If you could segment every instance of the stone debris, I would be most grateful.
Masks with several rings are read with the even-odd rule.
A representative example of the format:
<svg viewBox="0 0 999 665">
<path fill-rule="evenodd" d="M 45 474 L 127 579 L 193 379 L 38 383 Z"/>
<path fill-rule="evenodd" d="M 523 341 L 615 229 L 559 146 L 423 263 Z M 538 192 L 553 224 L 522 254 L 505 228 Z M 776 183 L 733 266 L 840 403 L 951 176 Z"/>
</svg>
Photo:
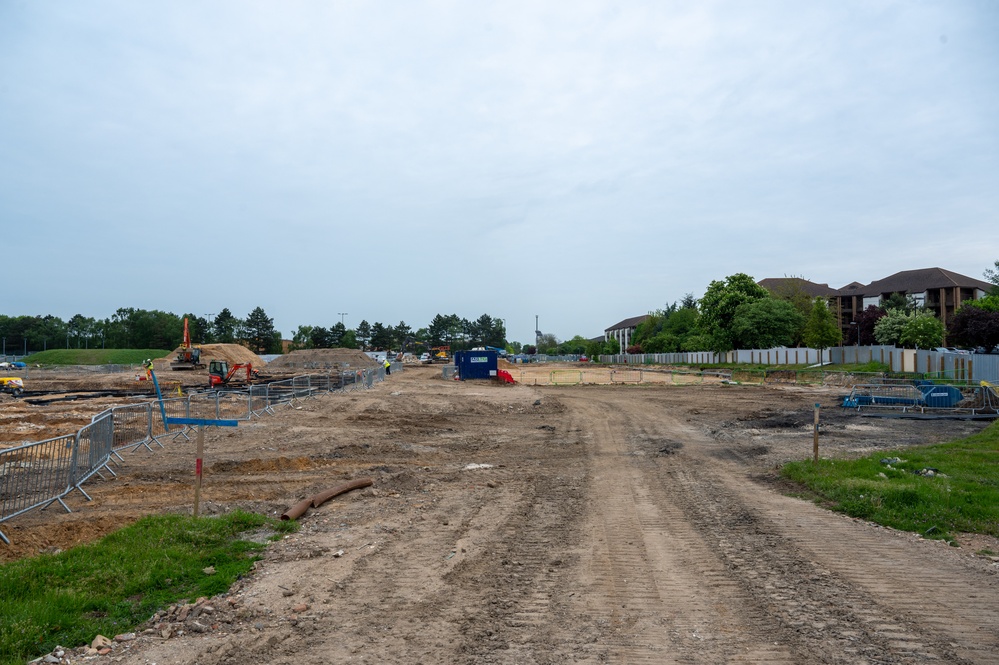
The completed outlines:
<svg viewBox="0 0 999 665">
<path fill-rule="evenodd" d="M 216 634 L 221 635 L 249 630 L 261 630 L 264 625 L 258 619 L 274 616 L 273 611 L 268 608 L 244 604 L 242 583 L 238 582 L 230 591 L 213 599 L 202 597 L 193 602 L 181 602 L 170 606 L 156 613 L 135 632 L 123 633 L 110 638 L 97 634 L 89 644 L 72 649 L 59 646 L 49 653 L 29 662 L 33 664 L 71 665 L 101 656 L 110 656 L 112 662 L 123 654 L 139 640 L 167 640 L 189 634 Z M 301 624 L 302 614 L 310 609 L 311 604 L 302 602 L 291 608 L 292 614 L 283 620 L 295 627 Z"/>
</svg>

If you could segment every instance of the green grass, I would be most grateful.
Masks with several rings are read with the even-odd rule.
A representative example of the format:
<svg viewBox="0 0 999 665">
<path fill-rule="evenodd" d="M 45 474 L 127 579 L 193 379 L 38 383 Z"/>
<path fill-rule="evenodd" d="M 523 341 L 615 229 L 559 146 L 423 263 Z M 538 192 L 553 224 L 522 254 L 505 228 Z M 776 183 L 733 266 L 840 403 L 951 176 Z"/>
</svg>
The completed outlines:
<svg viewBox="0 0 999 665">
<path fill-rule="evenodd" d="M 278 522 L 256 514 L 237 512 L 222 516 L 197 518 L 178 515 L 149 516 L 94 543 L 53 555 L 42 555 L 0 566 L 0 665 L 19 664 L 50 651 L 57 645 L 72 647 L 90 643 L 97 634 L 108 636 L 131 631 L 157 611 L 180 600 L 214 596 L 227 590 L 239 577 L 249 571 L 263 545 L 238 538 L 241 533 L 265 527 L 281 532 L 296 529 L 296 522 Z M 213 575 L 203 572 L 209 565 L 215 568 Z"/>
<path fill-rule="evenodd" d="M 23 360 L 29 365 L 103 365 L 110 364 L 133 365 L 140 364 L 147 359 L 156 359 L 169 355 L 171 351 L 159 349 L 53 349 L 32 354 Z"/>
<path fill-rule="evenodd" d="M 808 488 L 819 503 L 846 514 L 897 529 L 921 533 L 927 537 L 945 539 L 953 543 L 953 534 L 960 532 L 978 533 L 999 537 L 999 421 L 975 435 L 949 443 L 930 446 L 884 451 L 854 460 L 821 460 L 816 465 L 811 460 L 788 463 L 781 469 L 784 476 Z M 931 476 L 918 475 L 919 470 L 938 469 L 941 475 Z M 895 457 L 903 460 L 887 466 L 879 460 Z"/>
</svg>

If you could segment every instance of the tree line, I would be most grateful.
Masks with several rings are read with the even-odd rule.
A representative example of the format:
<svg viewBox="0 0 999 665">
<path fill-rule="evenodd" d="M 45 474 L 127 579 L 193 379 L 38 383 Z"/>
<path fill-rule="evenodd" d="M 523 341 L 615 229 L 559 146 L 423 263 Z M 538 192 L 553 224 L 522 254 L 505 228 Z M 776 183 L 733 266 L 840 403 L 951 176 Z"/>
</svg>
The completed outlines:
<svg viewBox="0 0 999 665">
<path fill-rule="evenodd" d="M 161 311 L 132 308 L 119 308 L 110 318 L 98 319 L 76 314 L 67 321 L 55 316 L 12 316 L 0 315 L 0 328 L 5 354 L 31 353 L 58 348 L 158 349 L 171 351 L 183 342 L 184 318 L 188 320 L 189 333 L 193 343 L 239 343 L 259 353 L 281 353 L 281 336 L 274 328 L 273 321 L 261 307 L 256 307 L 244 318 L 238 318 L 227 308 L 210 318 L 189 313 L 181 315 Z"/>
<path fill-rule="evenodd" d="M 503 348 L 512 353 L 598 356 L 604 354 L 709 351 L 803 345 L 819 349 L 841 344 L 879 344 L 926 348 L 940 346 L 945 336 L 952 345 L 988 349 L 999 346 L 999 261 L 983 275 L 996 287 L 983 299 L 965 302 L 945 325 L 937 317 L 903 294 L 894 294 L 882 303 L 858 313 L 845 338 L 825 298 L 810 298 L 795 279 L 788 279 L 771 293 L 742 272 L 710 283 L 701 300 L 689 295 L 652 313 L 637 328 L 628 349 L 620 349 L 617 340 L 588 339 L 578 335 L 564 342 L 550 334 L 541 334 L 532 345 L 507 340 L 504 320 L 484 314 L 473 321 L 454 314 L 434 316 L 427 326 L 415 329 L 401 320 L 396 326 L 363 320 L 352 330 L 342 324 L 298 326 L 291 342 L 292 349 L 345 347 L 369 350 L 400 350 L 418 353 L 445 346 L 454 351 L 484 346 Z M 102 320 L 76 315 L 67 321 L 54 316 L 0 316 L 0 332 L 6 354 L 28 353 L 53 348 L 138 348 L 171 350 L 183 342 L 183 321 L 187 317 L 192 343 L 240 343 L 259 353 L 282 353 L 282 340 L 263 308 L 257 307 L 241 320 L 227 308 L 210 317 L 131 308 L 119 308 L 113 316 Z"/>
<path fill-rule="evenodd" d="M 447 315 L 437 314 L 426 327 L 415 329 L 401 320 L 396 326 L 362 320 L 355 329 L 349 329 L 341 322 L 328 327 L 311 325 L 299 326 L 293 336 L 291 349 L 329 348 L 360 348 L 368 350 L 400 350 L 417 353 L 428 352 L 434 348 L 448 347 L 450 351 L 469 349 L 481 346 L 490 346 L 520 352 L 521 344 L 507 342 L 504 320 L 484 314 L 473 321 L 454 314 Z"/>
<path fill-rule="evenodd" d="M 797 279 L 787 279 L 773 292 L 763 288 L 750 276 L 740 273 L 710 283 L 703 297 L 697 301 L 689 293 L 682 301 L 653 312 L 635 331 L 628 353 L 660 353 L 708 350 L 718 352 L 741 349 L 805 346 L 821 349 L 841 344 L 886 345 L 925 349 L 939 347 L 946 338 L 951 345 L 989 350 L 999 345 L 999 264 L 997 260 L 995 270 L 987 269 L 983 274 L 995 287 L 982 299 L 964 302 L 946 325 L 929 310 L 920 306 L 911 296 L 895 293 L 877 306 L 872 305 L 857 314 L 845 337 L 826 299 L 809 297 Z"/>
<path fill-rule="evenodd" d="M 77 314 L 67 321 L 55 316 L 0 316 L 0 335 L 5 353 L 19 355 L 56 348 L 173 349 L 182 344 L 184 322 L 187 318 L 189 334 L 193 344 L 237 343 L 262 354 L 283 352 L 281 336 L 262 307 L 256 307 L 244 318 L 236 317 L 227 307 L 216 315 L 209 317 L 134 308 L 119 308 L 112 317 L 97 319 Z M 453 351 L 481 346 L 490 346 L 520 351 L 520 344 L 507 344 L 504 320 L 484 314 L 472 321 L 454 314 L 446 315 L 437 314 L 426 327 L 415 329 L 403 322 L 395 326 L 363 320 L 355 329 L 347 329 L 342 322 L 329 326 L 299 326 L 291 342 L 291 349 L 326 348 L 356 348 L 368 350 L 403 349 L 416 352 L 446 346 Z"/>
</svg>

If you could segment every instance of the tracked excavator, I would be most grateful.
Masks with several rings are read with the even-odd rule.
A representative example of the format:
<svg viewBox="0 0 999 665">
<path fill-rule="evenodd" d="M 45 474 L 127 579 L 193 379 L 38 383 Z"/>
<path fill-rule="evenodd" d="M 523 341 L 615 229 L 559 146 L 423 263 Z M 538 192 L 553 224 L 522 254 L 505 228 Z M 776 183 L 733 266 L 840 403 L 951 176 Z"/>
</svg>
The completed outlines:
<svg viewBox="0 0 999 665">
<path fill-rule="evenodd" d="M 175 360 L 171 362 L 170 366 L 171 370 L 196 370 L 203 369 L 207 366 L 200 361 L 201 349 L 192 346 L 187 317 L 184 318 L 183 341 L 184 346 L 178 354 Z"/>
<path fill-rule="evenodd" d="M 209 365 L 209 387 L 214 388 L 225 386 L 229 387 L 248 385 L 260 378 L 259 372 L 253 369 L 252 363 L 237 363 L 230 366 L 226 360 L 212 360 Z M 239 370 L 245 370 L 245 375 Z"/>
</svg>

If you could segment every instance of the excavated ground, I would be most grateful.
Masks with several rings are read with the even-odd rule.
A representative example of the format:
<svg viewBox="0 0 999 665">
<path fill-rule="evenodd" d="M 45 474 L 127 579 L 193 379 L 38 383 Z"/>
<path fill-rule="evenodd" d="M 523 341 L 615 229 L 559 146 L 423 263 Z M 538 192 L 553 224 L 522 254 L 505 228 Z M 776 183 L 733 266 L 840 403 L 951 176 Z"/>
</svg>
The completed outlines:
<svg viewBox="0 0 999 665">
<path fill-rule="evenodd" d="M 963 537 L 961 549 L 850 519 L 780 493 L 779 464 L 811 455 L 813 403 L 823 404 L 821 453 L 830 458 L 946 440 L 982 429 L 982 423 L 861 418 L 836 408 L 841 390 L 713 385 L 541 387 L 441 380 L 439 366 L 410 366 L 369 390 L 304 401 L 234 429 L 207 433 L 202 511 L 217 513 L 243 508 L 277 516 L 301 499 L 355 478 L 371 477 L 374 486 L 342 495 L 301 517 L 301 531 L 269 546 L 255 572 L 221 597 L 170 608 L 150 621 L 136 639 L 114 645 L 111 656 L 119 663 L 377 663 L 995 663 L 999 647 L 999 568 L 978 550 L 999 551 L 995 539 Z M 159 449 L 128 454 L 115 479 L 86 485 L 93 502 L 71 497 L 73 513 L 33 512 L 1 525 L 14 544 L 0 549 L 6 560 L 92 540 L 149 512 L 191 510 L 195 447 L 181 438 Z M 39 428 L 75 419 L 40 410 Z M 20 426 L 6 415 L 0 431 Z"/>
</svg>

